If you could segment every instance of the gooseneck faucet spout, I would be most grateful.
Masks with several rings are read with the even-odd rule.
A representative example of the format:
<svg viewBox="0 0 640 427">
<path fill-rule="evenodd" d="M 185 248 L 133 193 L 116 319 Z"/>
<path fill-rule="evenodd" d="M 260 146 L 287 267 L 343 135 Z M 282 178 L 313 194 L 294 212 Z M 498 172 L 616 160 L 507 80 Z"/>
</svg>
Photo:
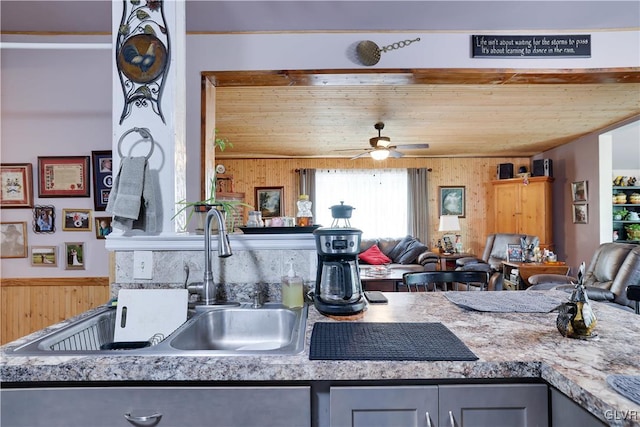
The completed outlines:
<svg viewBox="0 0 640 427">
<path fill-rule="evenodd" d="M 213 217 L 215 217 L 218 225 L 218 256 L 224 258 L 232 255 L 231 249 L 226 231 L 225 222 L 222 212 L 213 207 L 207 213 L 205 224 L 205 264 L 204 279 L 201 287 L 197 287 L 200 294 L 200 304 L 209 305 L 216 303 L 216 287 L 213 278 L 211 256 L 211 245 L 210 241 L 211 235 L 210 228 Z"/>
</svg>

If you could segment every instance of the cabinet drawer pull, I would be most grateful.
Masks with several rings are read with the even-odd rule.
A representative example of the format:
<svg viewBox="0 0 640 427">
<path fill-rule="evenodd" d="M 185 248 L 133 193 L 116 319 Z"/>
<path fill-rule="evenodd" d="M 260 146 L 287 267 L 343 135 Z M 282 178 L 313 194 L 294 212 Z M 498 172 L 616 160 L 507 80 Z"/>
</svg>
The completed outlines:
<svg viewBox="0 0 640 427">
<path fill-rule="evenodd" d="M 456 427 L 456 425 L 454 417 L 452 411 L 449 411 L 449 416 L 450 426 L 452 427 Z"/>
<path fill-rule="evenodd" d="M 431 421 L 429 412 L 427 411 L 425 414 L 427 425 L 427 427 L 432 427 L 432 423 Z"/>
<path fill-rule="evenodd" d="M 145 423 L 150 426 L 156 425 L 162 417 L 162 413 L 156 413 L 152 415 L 144 416 L 135 416 L 125 412 L 124 417 L 130 422 L 136 424 L 141 423 Z"/>
</svg>

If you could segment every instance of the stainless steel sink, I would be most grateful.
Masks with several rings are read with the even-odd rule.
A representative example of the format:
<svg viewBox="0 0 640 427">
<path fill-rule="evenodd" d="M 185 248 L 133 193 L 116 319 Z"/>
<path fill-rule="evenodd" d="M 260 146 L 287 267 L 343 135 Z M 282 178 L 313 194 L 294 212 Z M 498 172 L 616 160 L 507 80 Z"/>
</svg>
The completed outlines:
<svg viewBox="0 0 640 427">
<path fill-rule="evenodd" d="M 266 352 L 284 354 L 295 354 L 301 352 L 304 347 L 304 334 L 306 323 L 306 313 L 303 314 L 301 309 L 295 310 L 288 309 L 278 304 L 268 304 L 260 308 L 242 307 L 235 307 L 211 310 L 193 318 L 171 336 L 168 341 L 170 347 L 184 351 L 215 351 L 243 353 Z"/>
<path fill-rule="evenodd" d="M 304 349 L 307 308 L 288 309 L 280 304 L 268 303 L 258 308 L 254 308 L 248 303 L 237 306 L 213 306 L 193 312 L 188 320 L 164 340 L 157 342 L 144 343 L 145 347 L 141 347 L 139 343 L 113 346 L 113 334 L 116 317 L 114 308 L 106 308 L 90 316 L 77 320 L 69 325 L 6 352 L 6 354 L 27 355 L 88 355 L 93 354 L 128 355 L 289 355 L 301 353 Z"/>
</svg>

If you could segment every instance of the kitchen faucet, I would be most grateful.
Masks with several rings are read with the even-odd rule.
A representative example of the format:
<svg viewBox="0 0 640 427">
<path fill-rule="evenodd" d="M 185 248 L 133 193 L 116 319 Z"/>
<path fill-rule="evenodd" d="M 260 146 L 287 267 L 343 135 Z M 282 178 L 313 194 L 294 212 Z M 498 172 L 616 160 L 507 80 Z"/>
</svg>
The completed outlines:
<svg viewBox="0 0 640 427">
<path fill-rule="evenodd" d="M 216 301 L 216 287 L 213 278 L 211 256 L 211 246 L 210 242 L 211 234 L 210 230 L 212 218 L 215 216 L 218 226 L 218 256 L 222 258 L 228 257 L 232 255 L 231 249 L 226 231 L 225 222 L 222 212 L 215 208 L 215 206 L 208 211 L 205 221 L 205 240 L 204 244 L 205 256 L 205 268 L 203 281 L 188 285 L 189 293 L 198 293 L 201 301 L 197 304 L 205 305 L 224 304 L 220 301 Z"/>
</svg>

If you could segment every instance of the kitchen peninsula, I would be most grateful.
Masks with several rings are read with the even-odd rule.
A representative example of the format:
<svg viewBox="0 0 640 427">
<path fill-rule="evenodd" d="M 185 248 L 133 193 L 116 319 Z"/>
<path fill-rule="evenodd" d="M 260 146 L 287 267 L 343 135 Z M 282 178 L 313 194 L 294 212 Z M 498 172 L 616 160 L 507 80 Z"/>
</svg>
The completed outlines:
<svg viewBox="0 0 640 427">
<path fill-rule="evenodd" d="M 389 305 L 370 305 L 359 322 L 441 322 L 466 344 L 479 359 L 475 361 L 449 361 L 427 362 L 403 361 L 324 361 L 309 360 L 310 339 L 314 323 L 336 321 L 320 315 L 311 305 L 307 322 L 305 352 L 292 356 L 234 356 L 230 357 L 156 356 L 14 356 L 7 351 L 46 332 L 40 331 L 2 347 L 2 389 L 13 387 L 54 387 L 47 389 L 90 386 L 99 388 L 144 386 L 144 390 L 161 388 L 222 387 L 238 388 L 267 386 L 277 388 L 306 387 L 308 416 L 314 426 L 328 425 L 327 412 L 317 408 L 328 404 L 325 387 L 355 387 L 362 385 L 379 387 L 465 385 L 481 386 L 488 385 L 547 384 L 564 395 L 599 419 L 604 425 L 625 426 L 640 425 L 640 405 L 621 396 L 606 384 L 606 376 L 612 374 L 640 375 L 640 316 L 596 301 L 593 306 L 598 319 L 597 338 L 588 341 L 563 338 L 556 329 L 556 313 L 487 313 L 465 310 L 449 302 L 443 292 L 418 294 L 388 293 Z M 203 405 L 215 413 L 215 401 L 210 399 Z M 79 403 L 66 401 L 70 410 Z M 556 410 L 551 397 L 550 413 Z M 245 410 L 256 402 L 245 402 Z M 439 425 L 444 426 L 441 413 Z M 556 293 L 563 298 L 568 294 Z"/>
</svg>

